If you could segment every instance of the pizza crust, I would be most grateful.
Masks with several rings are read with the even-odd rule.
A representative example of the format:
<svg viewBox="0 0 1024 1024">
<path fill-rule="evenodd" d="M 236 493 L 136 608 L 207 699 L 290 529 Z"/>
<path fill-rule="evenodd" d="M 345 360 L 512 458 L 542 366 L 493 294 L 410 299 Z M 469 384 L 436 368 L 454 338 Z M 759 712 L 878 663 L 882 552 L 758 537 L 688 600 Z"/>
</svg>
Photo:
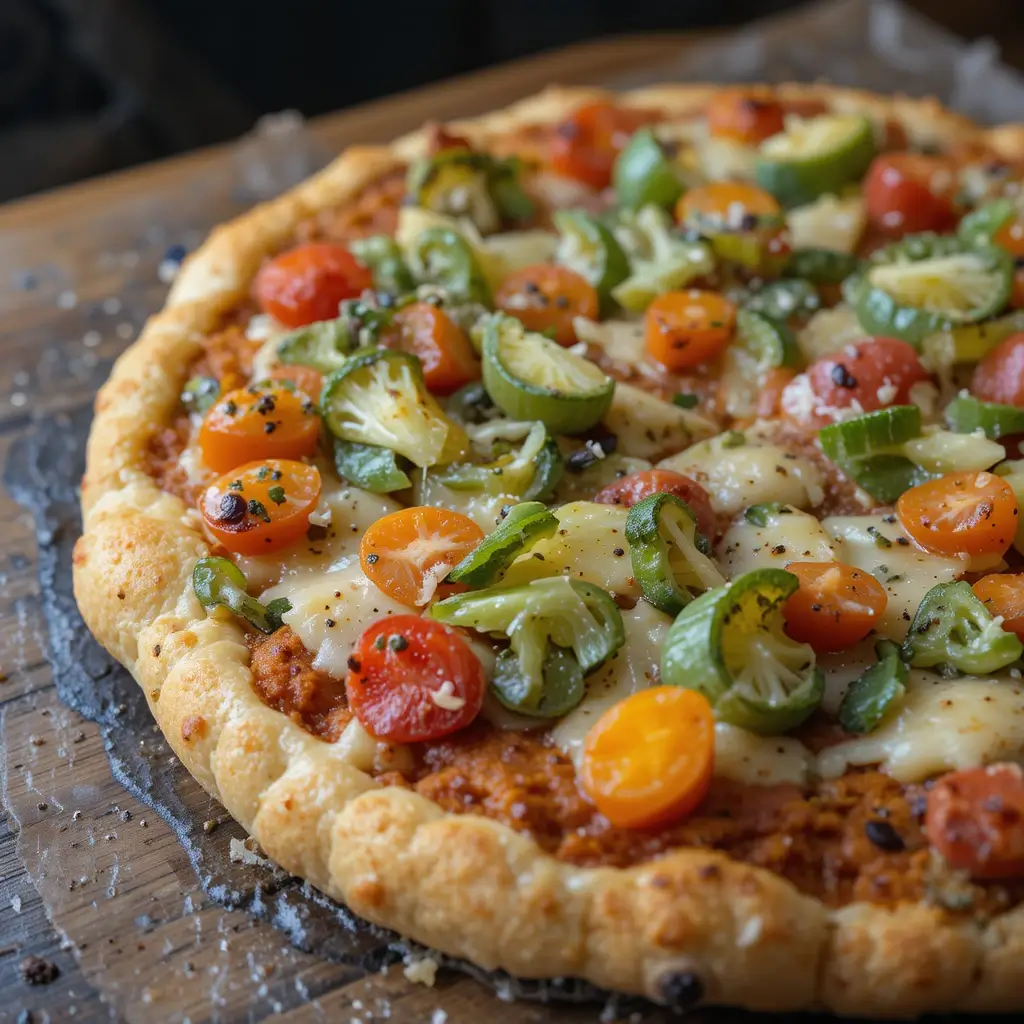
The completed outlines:
<svg viewBox="0 0 1024 1024">
<path fill-rule="evenodd" d="M 574 867 L 546 855 L 532 840 L 481 816 L 451 815 L 413 791 L 384 787 L 346 761 L 339 746 L 322 742 L 261 702 L 252 684 L 242 630 L 229 616 L 205 613 L 190 591 L 191 567 L 207 550 L 196 511 L 158 489 L 145 471 L 147 431 L 139 425 L 170 423 L 187 367 L 223 314 L 243 298 L 262 259 L 285 244 L 300 220 L 352 198 L 368 184 L 425 150 L 426 135 L 418 131 L 386 147 L 352 148 L 300 187 L 220 228 L 186 261 L 163 310 L 148 321 L 138 342 L 119 359 L 97 398 L 82 499 L 85 527 L 74 556 L 75 594 L 92 633 L 133 673 L 170 744 L 191 773 L 254 836 L 272 859 L 368 919 L 449 954 L 526 977 L 576 976 L 606 987 L 681 1006 L 694 1000 L 763 1010 L 827 1009 L 846 1014 L 908 1016 L 939 1010 L 1007 1011 L 1024 1009 L 1018 969 L 1024 950 L 1024 906 L 987 921 L 958 919 L 925 905 L 878 906 L 860 903 L 832 910 L 774 874 L 709 851 L 688 848 L 628 869 Z M 890 99 L 852 90 L 792 85 L 779 87 L 783 98 L 825 98 L 838 107 L 898 119 L 917 141 L 985 140 L 1007 156 L 1024 154 L 1024 125 L 982 130 L 932 100 Z M 453 126 L 479 143 L 532 123 L 551 122 L 602 90 L 554 88 L 499 112 Z M 627 93 L 620 101 L 680 113 L 701 108 L 717 87 L 680 84 Z"/>
</svg>

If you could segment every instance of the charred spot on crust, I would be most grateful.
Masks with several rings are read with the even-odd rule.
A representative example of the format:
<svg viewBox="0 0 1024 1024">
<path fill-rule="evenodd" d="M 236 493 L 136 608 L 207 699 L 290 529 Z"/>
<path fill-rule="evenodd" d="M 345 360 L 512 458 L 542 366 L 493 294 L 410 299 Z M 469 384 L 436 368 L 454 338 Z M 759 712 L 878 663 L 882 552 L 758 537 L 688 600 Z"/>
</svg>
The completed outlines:
<svg viewBox="0 0 1024 1024">
<path fill-rule="evenodd" d="M 698 975 L 691 971 L 681 971 L 665 974 L 659 980 L 658 987 L 661 998 L 666 1006 L 675 1011 L 680 1011 L 689 1009 L 696 1005 L 704 996 L 704 984 Z"/>
</svg>

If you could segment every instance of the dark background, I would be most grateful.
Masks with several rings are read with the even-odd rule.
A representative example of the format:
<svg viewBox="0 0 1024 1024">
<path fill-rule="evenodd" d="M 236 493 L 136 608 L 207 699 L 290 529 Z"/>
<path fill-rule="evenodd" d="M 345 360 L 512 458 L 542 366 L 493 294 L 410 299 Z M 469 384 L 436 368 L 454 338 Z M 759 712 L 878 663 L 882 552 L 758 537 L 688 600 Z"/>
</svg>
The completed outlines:
<svg viewBox="0 0 1024 1024">
<path fill-rule="evenodd" d="M 738 24 L 799 4 L 789 0 L 357 0 L 0 0 L 0 200 L 237 136 L 248 130 L 261 113 L 290 108 L 311 116 L 525 54 L 603 35 Z M 1008 61 L 1024 67 L 1024 0 L 912 0 L 911 4 L 968 38 L 992 34 L 999 42 Z"/>
</svg>

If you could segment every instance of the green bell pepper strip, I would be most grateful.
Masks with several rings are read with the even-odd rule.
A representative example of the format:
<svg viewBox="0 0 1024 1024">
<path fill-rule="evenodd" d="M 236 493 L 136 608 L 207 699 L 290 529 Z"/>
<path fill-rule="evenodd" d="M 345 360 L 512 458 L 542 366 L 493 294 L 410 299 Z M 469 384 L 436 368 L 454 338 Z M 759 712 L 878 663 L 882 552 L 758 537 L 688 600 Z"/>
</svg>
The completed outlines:
<svg viewBox="0 0 1024 1024">
<path fill-rule="evenodd" d="M 1017 208 L 1011 199 L 1001 198 L 981 205 L 962 218 L 957 228 L 957 236 L 965 243 L 972 246 L 991 244 L 995 235 L 1018 216 Z"/>
<path fill-rule="evenodd" d="M 1007 251 L 991 245 L 972 246 L 955 237 L 925 233 L 910 236 L 873 254 L 863 270 L 847 279 L 843 286 L 845 298 L 855 310 L 859 323 L 869 334 L 896 337 L 916 345 L 932 334 L 985 320 L 996 315 L 1006 306 L 1012 288 L 1013 262 Z"/>
<path fill-rule="evenodd" d="M 484 328 L 482 373 L 484 385 L 495 404 L 509 417 L 518 420 L 540 420 L 552 432 L 558 434 L 576 434 L 587 430 L 600 420 L 611 405 L 615 382 L 590 361 L 565 349 L 538 333 L 528 331 L 516 318 L 496 313 Z"/>
<path fill-rule="evenodd" d="M 597 292 L 603 308 L 607 309 L 612 304 L 611 291 L 630 275 L 630 265 L 624 251 L 610 229 L 591 215 L 582 210 L 559 210 L 554 213 L 554 223 L 561 236 L 555 256 L 556 262 L 580 274 Z"/>
<path fill-rule="evenodd" d="M 356 486 L 373 493 L 389 493 L 411 487 L 412 482 L 399 463 L 399 457 L 390 449 L 380 446 L 346 441 L 334 438 L 334 455 L 337 472 L 344 479 Z"/>
<path fill-rule="evenodd" d="M 875 647 L 878 661 L 851 683 L 844 696 L 838 712 L 839 723 L 848 732 L 856 734 L 870 733 L 880 725 L 883 719 L 902 703 L 905 696 L 908 673 L 907 667 L 900 655 L 900 647 L 891 641 L 883 639 L 876 642 Z"/>
<path fill-rule="evenodd" d="M 769 521 L 775 516 L 782 514 L 787 514 L 790 510 L 778 502 L 768 502 L 748 506 L 743 513 L 744 519 L 753 525 L 763 528 L 769 525 Z"/>
<path fill-rule="evenodd" d="M 965 580 L 937 585 L 928 591 L 921 603 L 911 625 L 902 649 L 902 658 L 912 666 L 926 668 L 940 667 L 948 671 L 975 674 L 988 674 L 1006 667 L 1019 660 L 1024 651 L 1024 646 L 1014 633 L 1004 630 Z"/>
<path fill-rule="evenodd" d="M 627 145 L 617 157 L 613 170 L 613 185 L 619 205 L 625 209 L 637 210 L 649 204 L 671 209 L 685 190 L 668 154 L 649 128 L 642 128 L 635 132 Z"/>
<path fill-rule="evenodd" d="M 767 568 L 744 573 L 726 585 L 702 594 L 681 611 L 667 634 L 661 665 L 662 683 L 694 689 L 708 697 L 718 720 L 764 735 L 781 734 L 801 724 L 820 705 L 825 679 L 816 665 L 812 647 L 792 641 L 785 633 L 781 606 L 800 586 L 796 576 L 783 570 Z"/>
<path fill-rule="evenodd" d="M 456 302 L 478 303 L 488 307 L 492 302 L 486 278 L 469 243 L 457 232 L 449 228 L 433 227 L 421 233 L 413 243 L 410 256 L 414 272 L 419 281 L 441 287 Z"/>
<path fill-rule="evenodd" d="M 343 365 L 356 346 L 349 319 L 340 318 L 316 322 L 287 333 L 280 338 L 276 347 L 278 357 L 283 364 L 309 366 L 325 374 L 329 373 Z"/>
<path fill-rule="evenodd" d="M 656 608 L 670 615 L 676 615 L 700 593 L 724 585 L 725 579 L 709 556 L 710 546 L 706 538 L 698 532 L 696 516 L 685 501 L 674 495 L 662 492 L 648 496 L 630 508 L 625 527 L 634 577 L 640 585 L 645 599 Z"/>
<path fill-rule="evenodd" d="M 455 463 L 435 473 L 438 482 L 449 488 L 459 491 L 481 491 L 496 495 L 514 495 L 524 501 L 549 499 L 563 476 L 564 461 L 557 443 L 540 422 L 533 424 L 518 448 L 510 447 L 497 454 L 492 448 L 491 461 L 483 463 Z M 499 426 L 501 421 L 496 421 L 495 426 Z"/>
<path fill-rule="evenodd" d="M 785 322 L 794 317 L 806 316 L 818 311 L 822 304 L 818 289 L 808 280 L 801 278 L 775 281 L 750 294 L 743 302 L 743 307 L 753 312 L 758 312 L 778 322 Z"/>
<path fill-rule="evenodd" d="M 406 263 L 400 247 L 393 237 L 386 235 L 375 235 L 367 238 L 354 240 L 350 244 L 350 249 L 354 256 L 373 273 L 374 289 L 393 295 L 399 295 L 412 291 L 415 287 L 415 281 L 411 271 Z"/>
<path fill-rule="evenodd" d="M 278 598 L 265 605 L 247 593 L 247 582 L 245 576 L 232 560 L 222 557 L 209 556 L 198 560 L 192 573 L 192 584 L 195 595 L 205 609 L 210 610 L 218 606 L 226 608 L 244 619 L 261 632 L 270 634 L 282 626 L 282 615 L 293 607 L 287 598 Z"/>
<path fill-rule="evenodd" d="M 736 314 L 736 333 L 730 348 L 744 350 L 760 372 L 779 367 L 798 368 L 803 364 L 802 354 L 793 331 L 783 322 L 763 313 L 741 307 Z"/>
<path fill-rule="evenodd" d="M 540 700 L 533 704 L 534 680 L 523 672 L 519 657 L 510 649 L 503 650 L 497 658 L 491 683 L 492 691 L 500 703 L 510 710 L 533 717 L 544 718 L 562 717 L 579 704 L 585 694 L 585 681 L 584 674 L 572 650 L 547 643 L 541 669 L 542 687 Z"/>
<path fill-rule="evenodd" d="M 894 503 L 905 490 L 929 479 L 933 475 L 900 452 L 900 446 L 921 435 L 921 412 L 917 406 L 893 406 L 824 427 L 819 432 L 819 441 L 825 454 L 864 490 L 881 503 Z"/>
<path fill-rule="evenodd" d="M 209 377 L 193 377 L 185 384 L 180 397 L 181 404 L 189 411 L 202 416 L 215 404 L 220 392 L 220 386 L 217 379 Z"/>
<path fill-rule="evenodd" d="M 768 138 L 761 144 L 755 167 L 755 178 L 758 184 L 774 195 L 783 206 L 788 208 L 807 204 L 826 193 L 838 193 L 847 185 L 862 178 L 877 153 L 873 127 L 866 117 L 846 115 L 825 115 L 806 120 L 798 120 L 784 131 Z"/>
<path fill-rule="evenodd" d="M 950 429 L 959 433 L 971 433 L 980 429 L 990 440 L 997 440 L 1005 436 L 1024 433 L 1024 409 L 1014 406 L 982 401 L 970 395 L 960 395 L 949 403 L 945 410 L 945 420 Z"/>
<path fill-rule="evenodd" d="M 857 256 L 838 251 L 816 248 L 800 248 L 792 252 L 784 272 L 786 277 L 806 280 L 816 285 L 839 284 L 861 268 L 862 262 Z"/>
<path fill-rule="evenodd" d="M 553 536 L 558 531 L 558 520 L 541 502 L 527 501 L 511 507 L 492 533 L 449 572 L 446 582 L 465 584 L 475 589 L 490 587 L 498 582 L 518 556 L 528 550 L 539 540 Z"/>
<path fill-rule="evenodd" d="M 444 624 L 469 628 L 492 635 L 508 637 L 511 651 L 518 660 L 519 679 L 514 690 L 516 710 L 528 714 L 541 714 L 545 695 L 545 667 L 553 647 L 571 650 L 583 674 L 588 674 L 604 664 L 624 643 L 625 634 L 620 611 L 609 593 L 591 584 L 557 575 L 512 588 L 495 588 L 456 595 L 431 606 L 428 615 Z M 510 702 L 513 688 L 507 685 L 498 697 Z"/>
</svg>

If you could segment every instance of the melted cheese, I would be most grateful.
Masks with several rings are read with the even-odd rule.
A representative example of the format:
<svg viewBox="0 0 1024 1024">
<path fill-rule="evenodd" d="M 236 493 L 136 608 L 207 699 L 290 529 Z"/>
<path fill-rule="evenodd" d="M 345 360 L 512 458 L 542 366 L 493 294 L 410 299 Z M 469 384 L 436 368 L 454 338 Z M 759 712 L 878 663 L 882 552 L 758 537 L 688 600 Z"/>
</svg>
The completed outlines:
<svg viewBox="0 0 1024 1024">
<path fill-rule="evenodd" d="M 871 734 L 825 749 L 818 757 L 818 769 L 823 778 L 837 777 L 852 767 L 875 764 L 902 783 L 917 782 L 945 771 L 966 768 L 1002 760 L 1024 760 L 1024 684 L 1007 677 L 944 679 L 928 671 L 911 670 L 905 703 L 897 715 Z"/>
<path fill-rule="evenodd" d="M 778 446 L 752 438 L 734 447 L 729 446 L 729 433 L 695 445 L 683 452 L 659 463 L 661 467 L 677 471 L 693 477 L 708 490 L 715 512 L 732 515 L 753 504 L 776 502 L 801 509 L 821 504 L 823 496 L 820 472 L 808 459 L 786 452 Z"/>
<path fill-rule="evenodd" d="M 852 308 L 843 303 L 835 307 L 817 311 L 797 333 L 798 344 L 808 364 L 823 357 L 835 354 L 851 343 L 863 340 L 864 332 Z"/>
<path fill-rule="evenodd" d="M 815 516 L 790 508 L 778 514 L 766 516 L 765 526 L 758 526 L 741 517 L 729 527 L 719 543 L 716 553 L 728 577 L 732 578 L 754 569 L 765 567 L 784 568 L 791 561 L 833 561 L 840 558 L 836 545 Z"/>
<path fill-rule="evenodd" d="M 716 427 L 703 416 L 664 401 L 637 387 L 619 382 L 616 386 L 611 405 L 603 418 L 604 425 L 617 436 L 619 450 L 637 458 L 654 459 L 678 452 L 697 441 L 715 434 Z"/>
<path fill-rule="evenodd" d="M 308 650 L 316 652 L 313 666 L 337 678 L 344 678 L 347 672 L 347 659 L 363 631 L 371 624 L 389 615 L 407 614 L 411 609 L 390 599 L 368 580 L 357 563 L 338 570 L 291 577 L 264 593 L 261 598 L 264 602 L 285 596 L 293 606 L 282 618 L 284 623 L 293 629 Z"/>
<path fill-rule="evenodd" d="M 824 195 L 811 204 L 788 211 L 786 218 L 794 248 L 818 248 L 852 254 L 858 245 L 866 224 L 866 203 L 860 195 L 840 199 L 832 195 Z"/>
<path fill-rule="evenodd" d="M 430 474 L 416 474 L 413 491 L 413 504 L 425 505 L 453 510 L 469 517 L 487 534 L 491 533 L 500 519 L 502 506 L 517 503 L 520 499 L 513 495 L 498 495 L 488 494 L 482 491 L 458 490 L 446 487 Z"/>
<path fill-rule="evenodd" d="M 640 598 L 641 590 L 633 576 L 625 530 L 628 508 L 578 500 L 566 504 L 553 511 L 560 524 L 556 535 L 541 540 L 514 562 L 504 579 L 503 585 L 517 585 L 541 578 L 562 575 L 591 582 L 613 593 Z"/>
<path fill-rule="evenodd" d="M 714 772 L 716 776 L 751 785 L 764 785 L 791 784 L 802 786 L 807 785 L 813 760 L 810 751 L 798 740 L 788 737 L 766 737 L 723 723 L 717 723 L 715 729 L 715 757 Z"/>
</svg>

